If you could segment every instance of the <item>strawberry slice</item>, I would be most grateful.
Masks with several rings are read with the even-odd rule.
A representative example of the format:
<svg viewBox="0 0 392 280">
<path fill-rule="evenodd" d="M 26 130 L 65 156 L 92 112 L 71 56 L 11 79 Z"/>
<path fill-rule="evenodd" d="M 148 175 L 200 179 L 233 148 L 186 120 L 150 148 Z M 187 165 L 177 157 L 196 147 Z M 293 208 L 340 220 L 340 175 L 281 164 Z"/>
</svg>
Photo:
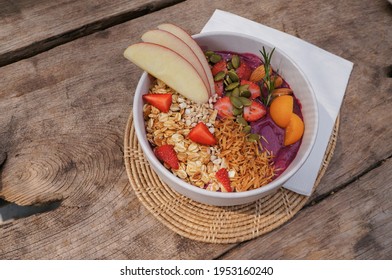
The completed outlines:
<svg viewBox="0 0 392 280">
<path fill-rule="evenodd" d="M 170 107 L 172 103 L 172 94 L 154 94 L 150 93 L 148 94 L 144 94 L 142 97 L 144 101 L 145 102 L 152 105 L 158 109 L 162 112 L 167 113 L 170 109 Z"/>
<path fill-rule="evenodd" d="M 232 192 L 232 188 L 231 186 L 229 177 L 228 172 L 225 168 L 222 168 L 218 170 L 215 175 L 216 179 L 221 183 L 227 192 Z"/>
<path fill-rule="evenodd" d="M 211 72 L 212 70 L 212 75 L 214 76 L 218 73 L 222 71 L 227 72 L 227 66 L 226 61 L 222 60 L 218 62 L 212 67 Z"/>
<path fill-rule="evenodd" d="M 174 169 L 178 169 L 179 167 L 179 163 L 178 158 L 173 145 L 166 144 L 159 147 L 155 148 L 154 152 L 157 158 L 165 163 Z"/>
<path fill-rule="evenodd" d="M 209 130 L 207 126 L 202 122 L 199 122 L 189 133 L 188 135 L 189 139 L 195 142 L 203 145 L 207 145 L 211 146 L 216 144 L 216 140 L 214 136 Z"/>
<path fill-rule="evenodd" d="M 223 118 L 233 116 L 233 106 L 231 102 L 229 97 L 225 96 L 217 100 L 215 104 L 214 105 L 214 110 L 215 108 L 218 112 L 218 115 Z"/>
<path fill-rule="evenodd" d="M 240 79 L 249 80 L 250 77 L 252 72 L 251 68 L 245 63 L 243 62 L 242 61 L 240 65 L 236 70 L 236 72 L 237 74 Z"/>
<path fill-rule="evenodd" d="M 260 88 L 256 83 L 249 81 L 245 80 L 241 80 L 241 85 L 249 85 L 248 89 L 251 93 L 251 99 L 254 99 L 260 96 L 261 96 L 261 92 Z"/>
<path fill-rule="evenodd" d="M 219 82 L 214 82 L 215 86 L 215 91 L 217 94 L 217 95 L 221 97 L 222 96 L 223 96 L 224 87 L 223 86 L 223 81 L 217 81 Z"/>
<path fill-rule="evenodd" d="M 245 121 L 251 122 L 256 121 L 263 117 L 266 113 L 266 109 L 264 105 L 256 101 L 252 101 L 252 104 L 248 107 L 244 107 L 244 113 L 243 113 Z"/>
</svg>

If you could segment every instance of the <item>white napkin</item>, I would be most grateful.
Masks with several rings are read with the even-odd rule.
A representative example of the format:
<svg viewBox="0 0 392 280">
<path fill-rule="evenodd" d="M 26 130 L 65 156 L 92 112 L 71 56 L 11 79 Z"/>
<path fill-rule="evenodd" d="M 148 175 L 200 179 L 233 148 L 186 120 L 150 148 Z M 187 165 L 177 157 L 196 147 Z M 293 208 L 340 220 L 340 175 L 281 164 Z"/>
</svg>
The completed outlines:
<svg viewBox="0 0 392 280">
<path fill-rule="evenodd" d="M 307 76 L 315 92 L 319 108 L 319 129 L 315 144 L 308 159 L 296 174 L 282 186 L 288 189 L 303 195 L 311 195 L 330 138 L 343 98 L 352 69 L 353 63 L 319 48 L 298 38 L 288 34 L 271 28 L 225 11 L 216 10 L 201 32 L 222 31 L 227 31 L 238 32 L 261 38 L 287 53 L 300 67 Z"/>
</svg>

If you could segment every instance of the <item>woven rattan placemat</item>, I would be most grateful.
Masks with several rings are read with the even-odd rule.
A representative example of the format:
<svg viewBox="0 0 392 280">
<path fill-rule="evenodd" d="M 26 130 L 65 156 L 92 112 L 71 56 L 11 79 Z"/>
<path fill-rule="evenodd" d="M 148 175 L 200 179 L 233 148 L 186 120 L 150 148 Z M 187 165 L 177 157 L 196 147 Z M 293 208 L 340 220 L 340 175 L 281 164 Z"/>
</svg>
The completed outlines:
<svg viewBox="0 0 392 280">
<path fill-rule="evenodd" d="M 252 239 L 268 232 L 280 226 L 294 216 L 307 202 L 308 198 L 283 188 L 279 189 L 276 193 L 260 199 L 255 202 L 243 205 L 222 207 L 207 205 L 194 201 L 181 195 L 163 183 L 151 168 L 140 147 L 134 130 L 132 114 L 131 112 L 126 129 L 124 143 L 124 153 L 126 170 L 132 187 L 142 204 L 162 223 L 180 235 L 194 240 L 212 243 L 234 243 Z M 317 187 L 329 163 L 335 148 L 339 124 L 339 119 L 337 119 L 334 130 L 331 136 L 327 150 L 313 190 Z"/>
</svg>

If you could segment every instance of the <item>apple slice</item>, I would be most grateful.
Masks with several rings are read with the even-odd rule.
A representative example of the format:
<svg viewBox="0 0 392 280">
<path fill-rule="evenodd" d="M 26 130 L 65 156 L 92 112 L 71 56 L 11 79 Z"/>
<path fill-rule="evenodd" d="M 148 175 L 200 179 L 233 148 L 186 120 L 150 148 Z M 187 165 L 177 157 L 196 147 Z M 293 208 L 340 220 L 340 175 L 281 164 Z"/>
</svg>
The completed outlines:
<svg viewBox="0 0 392 280">
<path fill-rule="evenodd" d="M 179 27 L 173 24 L 167 23 L 163 24 L 159 24 L 158 29 L 167 31 L 173 34 L 185 42 L 192 50 L 198 58 L 204 69 L 207 76 L 211 93 L 215 93 L 214 81 L 213 78 L 209 65 L 205 56 L 199 45 L 197 43 L 186 31 Z"/>
<path fill-rule="evenodd" d="M 209 98 L 208 91 L 197 71 L 190 63 L 177 53 L 165 47 L 151 43 L 143 42 L 131 45 L 125 50 L 124 55 L 126 58 L 150 74 L 166 83 L 169 86 L 181 94 L 197 103 L 207 103 Z"/>
<path fill-rule="evenodd" d="M 188 61 L 196 69 L 210 93 L 210 88 L 208 79 L 205 71 L 199 60 L 195 54 L 189 46 L 182 40 L 173 34 L 169 32 L 162 30 L 150 30 L 143 34 L 141 38 L 144 42 L 154 43 L 168 48 L 176 52 Z"/>
</svg>

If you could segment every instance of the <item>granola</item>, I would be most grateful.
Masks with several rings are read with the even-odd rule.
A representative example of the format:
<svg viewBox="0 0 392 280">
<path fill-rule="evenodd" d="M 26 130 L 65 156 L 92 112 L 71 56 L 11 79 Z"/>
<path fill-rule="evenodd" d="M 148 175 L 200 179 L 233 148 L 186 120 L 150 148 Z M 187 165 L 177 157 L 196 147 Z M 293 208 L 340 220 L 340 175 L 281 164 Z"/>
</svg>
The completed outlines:
<svg viewBox="0 0 392 280">
<path fill-rule="evenodd" d="M 162 112 L 150 104 L 145 104 L 143 108 L 144 117 L 146 122 L 146 132 L 148 141 L 154 146 L 161 146 L 167 144 L 173 145 L 179 161 L 179 169 L 176 170 L 172 169 L 173 174 L 187 182 L 198 187 L 204 188 L 214 191 L 226 191 L 216 179 L 214 174 L 221 168 L 228 168 L 225 159 L 219 156 L 219 150 L 216 146 L 210 147 L 196 143 L 187 138 L 190 131 L 197 123 L 201 122 L 205 123 L 211 133 L 215 133 L 215 122 L 218 114 L 213 105 L 217 98 L 217 95 L 210 97 L 209 102 L 205 104 L 197 104 L 180 95 L 161 81 L 157 79 L 149 91 L 158 94 L 172 93 L 172 102 L 169 112 L 165 113 Z M 234 170 L 230 173 L 233 174 Z"/>
</svg>

